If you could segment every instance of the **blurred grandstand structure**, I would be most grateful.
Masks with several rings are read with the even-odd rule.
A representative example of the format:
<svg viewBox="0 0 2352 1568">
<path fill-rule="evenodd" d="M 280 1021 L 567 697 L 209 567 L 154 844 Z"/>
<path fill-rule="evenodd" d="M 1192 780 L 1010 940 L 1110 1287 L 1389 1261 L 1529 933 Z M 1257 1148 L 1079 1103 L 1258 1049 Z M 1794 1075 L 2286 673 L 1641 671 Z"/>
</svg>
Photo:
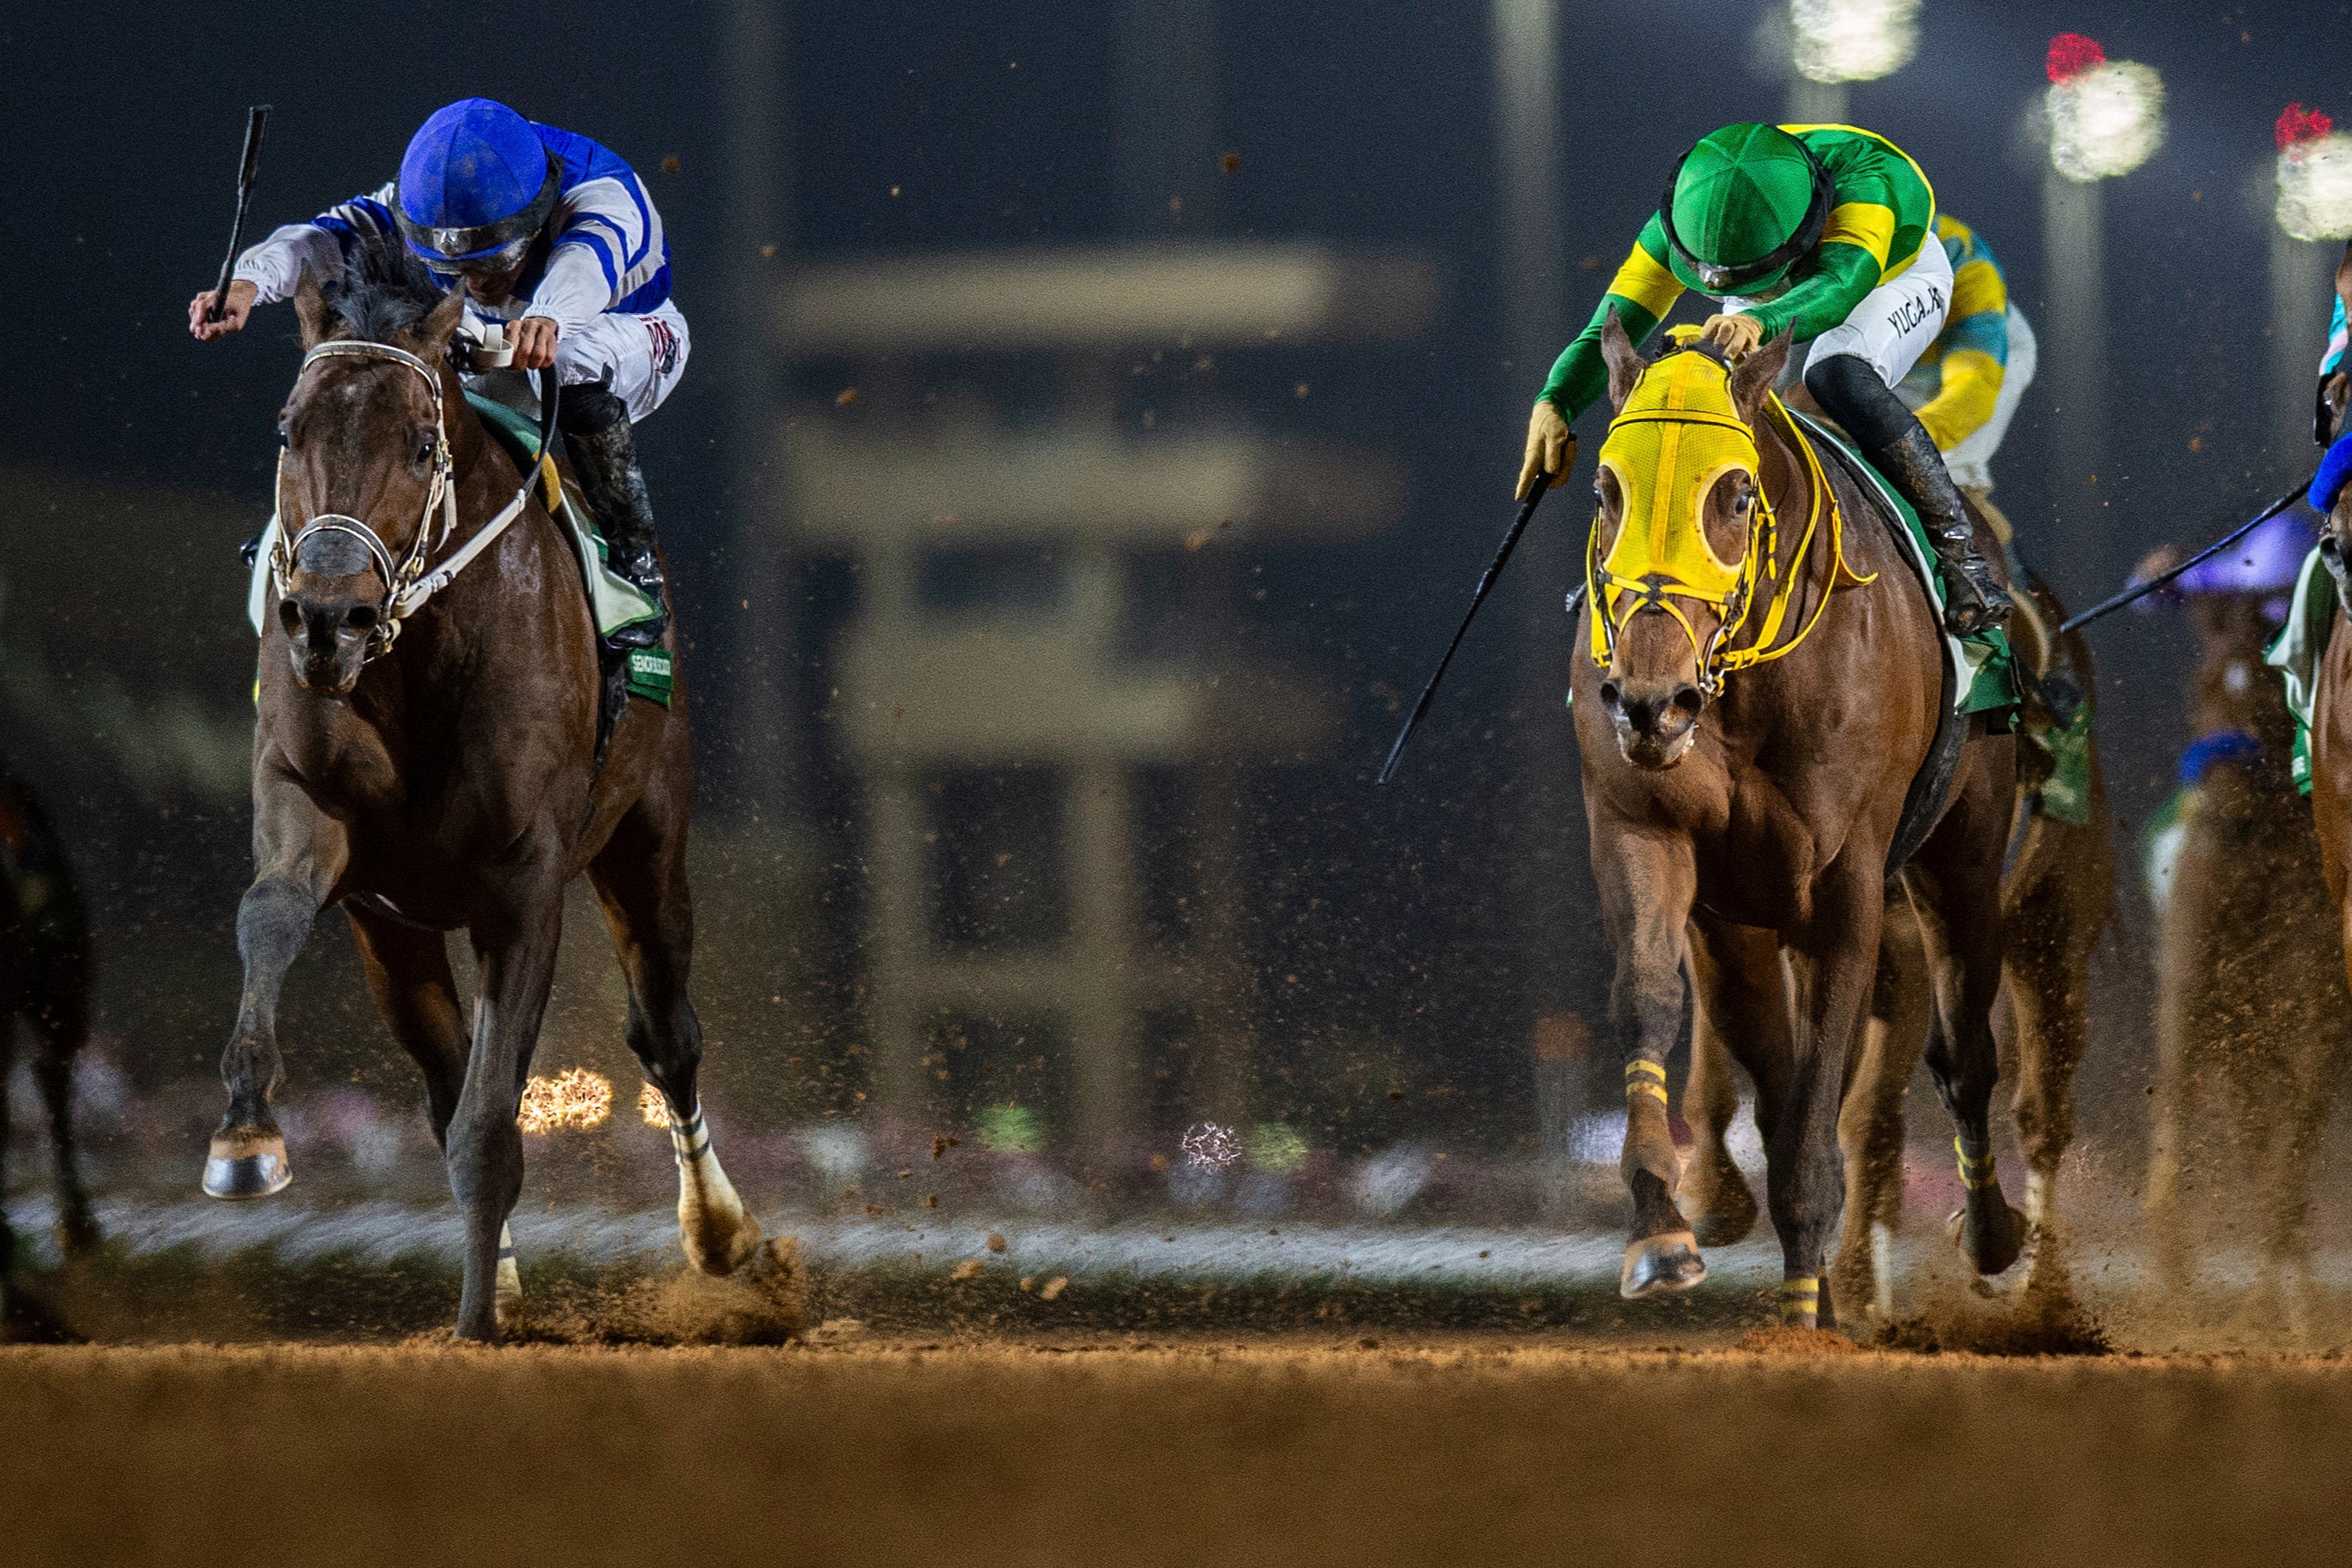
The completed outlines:
<svg viewBox="0 0 2352 1568">
<path fill-rule="evenodd" d="M 783 358 L 835 371 L 839 395 L 782 420 L 777 524 L 793 550 L 847 557 L 856 576 L 857 610 L 832 654 L 828 711 L 860 784 L 870 901 L 864 983 L 878 1106 L 913 1122 L 1026 1107 L 1034 1116 L 996 1120 L 994 1137 L 1107 1152 L 1144 1131 L 1244 1116 L 1254 1070 L 1240 779 L 1254 765 L 1302 761 L 1329 745 L 1339 700 L 1240 635 L 1246 546 L 1286 538 L 1337 541 L 1393 523 L 1405 503 L 1401 474 L 1384 456 L 1299 444 L 1249 426 L 1217 400 L 1217 369 L 1234 356 L 1265 364 L 1299 345 L 1411 336 L 1431 318 L 1436 280 L 1420 261 L 1299 245 L 1160 241 L 1100 248 L 959 253 L 802 267 L 782 289 L 770 324 Z"/>
</svg>

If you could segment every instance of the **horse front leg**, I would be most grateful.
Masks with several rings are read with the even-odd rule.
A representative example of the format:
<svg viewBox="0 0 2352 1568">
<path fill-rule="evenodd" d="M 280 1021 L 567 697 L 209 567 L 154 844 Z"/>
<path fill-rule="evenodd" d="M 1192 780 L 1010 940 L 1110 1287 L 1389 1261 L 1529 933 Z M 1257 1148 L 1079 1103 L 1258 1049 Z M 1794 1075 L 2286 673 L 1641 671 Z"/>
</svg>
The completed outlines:
<svg viewBox="0 0 2352 1568">
<path fill-rule="evenodd" d="M 1724 1138 L 1738 1105 L 1730 1065 L 1736 1058 L 1758 1086 L 1756 1113 L 1760 1131 L 1790 1059 L 1790 1004 L 1777 935 L 1768 931 L 1701 918 L 1694 921 L 1689 951 L 1691 976 L 1696 997 L 1684 1112 L 1695 1138 L 1678 1201 L 1703 1248 L 1727 1246 L 1745 1238 L 1761 1212 L 1751 1187 L 1730 1155 Z"/>
<path fill-rule="evenodd" d="M 465 1227 L 464 1274 L 456 1337 L 490 1343 L 499 1340 L 498 1300 L 501 1255 L 509 1247 L 508 1224 L 522 1188 L 523 1155 L 518 1119 L 521 1091 L 551 989 L 562 924 L 562 879 L 551 877 L 475 929 L 474 938 L 480 974 L 472 1044 L 460 1092 L 445 1138 L 446 1169 Z"/>
<path fill-rule="evenodd" d="M 1804 1025 L 1782 1102 L 1775 1108 L 1767 1132 L 1767 1205 L 1783 1247 L 1784 1276 L 1780 1297 L 1780 1320 L 1786 1326 L 1834 1328 L 1834 1303 L 1822 1289 L 1832 1239 L 1842 1217 L 1845 1195 L 1843 1155 L 1838 1132 L 1850 1062 L 1858 1047 L 1878 965 L 1885 897 L 1879 862 L 1850 846 L 1815 889 L 1813 919 L 1793 945 Z"/>
<path fill-rule="evenodd" d="M 229 1101 L 210 1143 L 202 1184 L 206 1194 L 224 1199 L 251 1198 L 280 1192 L 291 1180 L 286 1147 L 269 1102 L 284 1074 L 276 1032 L 277 1005 L 286 974 L 304 947 L 313 921 L 347 867 L 349 848 L 345 829 L 290 782 L 264 780 L 257 787 L 256 858 L 261 870 L 240 901 L 236 930 L 245 978 L 237 1022 L 220 1066 Z"/>
<path fill-rule="evenodd" d="M 1669 1129 L 1666 1058 L 1679 1034 L 1685 994 L 1685 929 L 1695 898 L 1696 867 L 1686 840 L 1599 833 L 1595 862 L 1606 924 L 1618 957 L 1610 1015 L 1624 1059 L 1627 1126 L 1620 1162 L 1633 1210 L 1621 1274 L 1621 1294 L 1628 1299 L 1687 1289 L 1705 1279 L 1706 1270 L 1696 1237 L 1675 1202 L 1680 1163 Z"/>
</svg>

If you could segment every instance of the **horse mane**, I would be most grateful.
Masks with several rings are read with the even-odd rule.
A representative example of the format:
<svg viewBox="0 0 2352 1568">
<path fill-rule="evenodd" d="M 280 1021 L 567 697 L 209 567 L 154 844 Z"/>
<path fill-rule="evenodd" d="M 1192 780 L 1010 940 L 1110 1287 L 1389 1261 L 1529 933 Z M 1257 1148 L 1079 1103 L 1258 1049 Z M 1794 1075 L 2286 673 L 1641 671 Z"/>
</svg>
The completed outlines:
<svg viewBox="0 0 2352 1568">
<path fill-rule="evenodd" d="M 346 252 L 343 281 L 327 291 L 329 306 L 349 337 L 388 342 L 394 335 L 413 330 L 446 296 L 422 261 L 399 241 L 367 241 Z"/>
</svg>

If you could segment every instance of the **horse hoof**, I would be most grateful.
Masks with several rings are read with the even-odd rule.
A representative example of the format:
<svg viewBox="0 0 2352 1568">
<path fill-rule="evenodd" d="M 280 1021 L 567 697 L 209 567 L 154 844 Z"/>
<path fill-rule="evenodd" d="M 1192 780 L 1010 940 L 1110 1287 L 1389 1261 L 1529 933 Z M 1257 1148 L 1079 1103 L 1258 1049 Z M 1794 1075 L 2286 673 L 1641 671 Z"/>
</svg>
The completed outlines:
<svg viewBox="0 0 2352 1568">
<path fill-rule="evenodd" d="M 2006 1272 L 2022 1254 L 2024 1238 L 2020 1216 L 2009 1206 L 1997 1187 L 1987 1189 L 1982 1198 L 1972 1194 L 1965 1205 L 1948 1218 L 1946 1229 L 1978 1275 L 1990 1278 Z"/>
<path fill-rule="evenodd" d="M 739 1208 L 731 1230 L 720 1231 L 717 1226 L 705 1223 L 706 1214 L 688 1215 L 681 1205 L 681 1241 L 690 1264 L 699 1272 L 715 1277 L 730 1276 L 760 1249 L 763 1233 L 759 1224 L 748 1210 Z"/>
<path fill-rule="evenodd" d="M 1745 1238 L 1753 1228 L 1759 1215 L 1759 1205 L 1742 1173 L 1728 1165 L 1707 1180 L 1686 1187 L 1681 1203 L 1690 1219 L 1692 1232 L 1700 1247 L 1711 1248 L 1733 1245 Z"/>
<path fill-rule="evenodd" d="M 204 1193 L 215 1198 L 235 1200 L 266 1196 L 280 1192 L 290 1184 L 290 1169 L 282 1135 L 273 1131 L 215 1135 L 211 1142 L 202 1184 Z"/>
<path fill-rule="evenodd" d="M 58 1220 L 54 1232 L 61 1252 L 68 1259 L 86 1258 L 96 1253 L 102 1239 L 102 1234 L 94 1218 L 87 1209 L 70 1211 Z"/>
<path fill-rule="evenodd" d="M 1707 1271 L 1696 1237 L 1688 1231 L 1665 1233 L 1632 1242 L 1625 1248 L 1621 1280 L 1621 1297 L 1634 1300 L 1657 1293 L 1685 1290 L 1705 1280 Z"/>
</svg>

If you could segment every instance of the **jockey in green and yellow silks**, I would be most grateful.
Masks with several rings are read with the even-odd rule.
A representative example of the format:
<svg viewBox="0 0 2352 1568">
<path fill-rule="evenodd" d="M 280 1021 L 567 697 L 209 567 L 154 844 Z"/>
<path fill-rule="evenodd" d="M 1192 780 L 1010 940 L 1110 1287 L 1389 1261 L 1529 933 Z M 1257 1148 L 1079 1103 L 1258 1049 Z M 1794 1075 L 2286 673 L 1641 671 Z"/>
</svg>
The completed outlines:
<svg viewBox="0 0 2352 1568">
<path fill-rule="evenodd" d="M 1938 212 L 1934 229 L 1954 270 L 1952 298 L 1945 328 L 1897 388 L 1935 442 L 1957 484 L 1983 508 L 1994 486 L 1989 466 L 2036 371 L 2037 347 L 2030 325 L 2011 299 L 2000 262 L 1981 236 L 1958 219 Z"/>
<path fill-rule="evenodd" d="M 1533 410 L 1519 489 L 1523 496 L 1539 472 L 1562 479 L 1576 455 L 1570 422 L 1601 394 L 1608 377 L 1599 342 L 1610 311 L 1637 342 L 1655 327 L 1687 288 L 1724 301 L 1702 334 L 1736 358 L 1786 330 L 1802 345 L 1805 387 L 1915 507 L 1935 543 L 1945 582 L 1947 627 L 1961 636 L 2003 621 L 2011 604 L 1979 553 L 1968 511 L 1928 431 L 1895 390 L 1941 334 L 1953 307 L 1956 272 L 1936 233 L 1936 195 L 1918 165 L 1886 139 L 1850 126 L 1732 124 L 1699 141 L 1678 163 L 1664 196 L 1586 327 L 1558 359 Z"/>
</svg>

